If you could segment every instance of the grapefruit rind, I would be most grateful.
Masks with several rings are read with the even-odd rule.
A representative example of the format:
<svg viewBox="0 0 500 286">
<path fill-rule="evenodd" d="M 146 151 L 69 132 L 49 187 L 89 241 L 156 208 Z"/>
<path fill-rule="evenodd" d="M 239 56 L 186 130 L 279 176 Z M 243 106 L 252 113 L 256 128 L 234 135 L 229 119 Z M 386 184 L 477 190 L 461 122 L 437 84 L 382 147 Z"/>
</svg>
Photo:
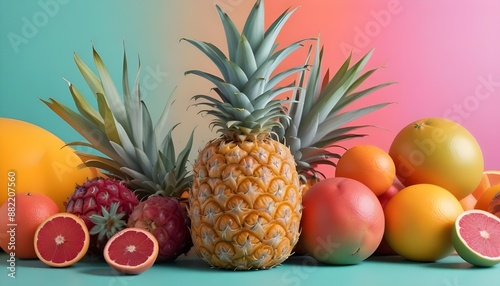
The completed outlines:
<svg viewBox="0 0 500 286">
<path fill-rule="evenodd" d="M 57 213 L 47 218 L 40 224 L 35 233 L 34 240 L 34 245 L 36 254 L 39 260 L 45 264 L 52 267 L 61 268 L 67 267 L 72 265 L 81 260 L 86 254 L 89 247 L 90 241 L 90 236 L 87 228 L 84 221 L 76 215 L 69 213 L 63 212 L 65 213 Z M 60 263 L 55 262 L 48 260 L 40 253 L 37 242 L 38 242 L 38 237 L 40 232 L 45 224 L 54 219 L 59 217 L 60 218 L 71 218 L 81 226 L 85 236 L 84 241 L 82 248 L 79 253 L 76 257 L 70 260 Z"/>
<path fill-rule="evenodd" d="M 104 258 L 107 263 L 115 270 L 120 273 L 130 275 L 136 275 L 141 273 L 145 271 L 151 267 L 154 263 L 159 253 L 159 244 L 155 236 L 147 230 L 140 228 L 134 227 L 130 227 L 122 230 L 118 232 L 113 236 L 109 239 L 104 248 Z M 119 264 L 110 257 L 109 253 L 109 249 L 115 240 L 119 237 L 133 231 L 143 233 L 152 241 L 153 245 L 153 251 L 146 261 L 140 264 L 132 266 L 121 264 Z"/>
<path fill-rule="evenodd" d="M 500 222 L 500 219 L 494 215 L 485 211 L 476 209 L 474 210 L 468 210 L 459 215 L 453 225 L 452 234 L 452 239 L 453 245 L 458 255 L 467 262 L 475 266 L 480 267 L 491 267 L 499 263 L 500 263 L 500 257 L 489 257 L 482 254 L 471 248 L 464 239 L 460 236 L 460 228 L 459 223 L 462 218 L 467 215 L 473 213 L 481 214 L 487 216 L 496 220 Z"/>
</svg>

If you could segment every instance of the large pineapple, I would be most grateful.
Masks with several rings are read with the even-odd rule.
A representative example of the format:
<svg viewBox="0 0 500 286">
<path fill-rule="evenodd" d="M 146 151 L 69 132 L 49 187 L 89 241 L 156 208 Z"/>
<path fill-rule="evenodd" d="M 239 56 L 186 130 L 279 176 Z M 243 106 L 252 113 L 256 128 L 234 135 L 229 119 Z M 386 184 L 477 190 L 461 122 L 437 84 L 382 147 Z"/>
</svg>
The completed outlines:
<svg viewBox="0 0 500 286">
<path fill-rule="evenodd" d="M 47 101 L 41 100 L 85 138 L 89 142 L 72 142 L 67 144 L 90 148 L 98 152 L 77 152 L 85 166 L 99 168 L 109 175 L 127 181 L 127 185 L 132 189 L 143 202 L 155 195 L 165 197 L 165 202 L 159 205 L 172 206 L 171 198 L 180 198 L 192 182 L 192 174 L 186 167 L 193 140 L 193 132 L 180 153 L 176 154 L 172 137 L 172 132 L 177 125 L 169 127 L 168 116 L 171 103 L 166 105 L 157 123 L 153 124 L 149 111 L 141 97 L 140 84 L 140 75 L 138 71 L 133 91 L 129 85 L 126 54 L 124 51 L 122 80 L 123 100 L 119 94 L 99 54 L 93 48 L 93 58 L 98 72 L 98 76 L 75 54 L 74 59 L 82 75 L 96 98 L 97 110 L 82 95 L 73 84 L 69 83 L 69 89 L 77 109 L 77 112 L 51 98 Z M 157 215 L 161 223 L 156 224 L 148 218 L 148 229 L 155 233 L 164 233 L 153 228 L 166 225 L 171 233 L 186 233 L 185 241 L 180 241 L 178 235 L 173 239 L 163 236 L 159 240 L 161 249 L 164 243 L 168 253 L 186 252 L 192 244 L 188 229 L 187 210 L 179 200 L 175 199 L 177 207 L 161 210 L 167 212 L 183 212 L 167 216 L 178 221 L 165 222 L 165 216 Z M 134 223 L 142 219 L 146 220 L 146 215 L 134 212 Z M 174 259 L 177 255 L 167 257 Z"/>
<path fill-rule="evenodd" d="M 304 69 L 303 65 L 272 74 L 281 61 L 301 46 L 301 40 L 278 51 L 275 40 L 279 32 L 294 10 L 286 11 L 275 20 L 268 29 L 264 30 L 264 1 L 257 1 L 247 19 L 241 34 L 227 14 L 216 7 L 225 30 L 228 48 L 228 57 L 216 46 L 206 42 L 184 39 L 199 49 L 214 62 L 222 74 L 222 78 L 202 71 L 192 70 L 185 73 L 198 75 L 212 82 L 220 99 L 205 95 L 195 95 L 194 100 L 203 100 L 198 104 L 207 106 L 206 113 L 215 117 L 211 123 L 222 136 L 207 144 L 200 152 L 193 167 L 194 176 L 189 198 L 192 237 L 196 252 L 200 257 L 214 267 L 230 269 L 266 269 L 278 265 L 288 258 L 298 240 L 301 215 L 301 195 L 294 159 L 288 147 L 272 138 L 272 127 L 283 128 L 279 120 L 288 117 L 282 110 L 284 100 L 278 99 L 277 95 L 295 89 L 296 85 L 276 86 L 286 77 Z"/>
<path fill-rule="evenodd" d="M 340 142 L 367 135 L 357 131 L 373 125 L 347 125 L 360 118 L 391 103 L 386 102 L 352 109 L 351 104 L 380 89 L 393 83 L 392 82 L 379 84 L 374 86 L 359 88 L 378 68 L 363 71 L 371 56 L 373 51 L 368 52 L 357 62 L 351 65 L 352 56 L 348 57 L 334 75 L 330 78 L 328 69 L 323 75 L 322 59 L 324 47 L 320 46 L 320 42 L 318 38 L 314 54 L 312 46 L 309 51 L 306 63 L 312 62 L 309 69 L 299 72 L 298 84 L 301 88 L 295 91 L 287 113 L 292 120 L 281 120 L 285 128 L 273 128 L 282 142 L 290 147 L 296 161 L 303 193 L 312 185 L 326 176 L 318 171 L 318 166 L 325 165 L 335 166 L 334 159 L 338 159 L 342 155 L 334 150 L 344 150 Z"/>
</svg>

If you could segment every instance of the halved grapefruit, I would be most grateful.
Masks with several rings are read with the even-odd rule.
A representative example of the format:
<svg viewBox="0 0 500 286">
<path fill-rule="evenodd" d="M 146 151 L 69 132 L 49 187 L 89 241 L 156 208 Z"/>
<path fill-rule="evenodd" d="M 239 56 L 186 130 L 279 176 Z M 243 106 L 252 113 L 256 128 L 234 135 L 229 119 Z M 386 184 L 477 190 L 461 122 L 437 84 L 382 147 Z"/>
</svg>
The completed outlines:
<svg viewBox="0 0 500 286">
<path fill-rule="evenodd" d="M 480 182 L 476 188 L 472 193 L 476 199 L 479 199 L 484 192 L 490 187 L 495 185 L 500 184 L 500 170 L 487 170 L 483 172 L 481 181 Z"/>
<path fill-rule="evenodd" d="M 474 209 L 478 209 L 482 210 L 487 211 L 490 203 L 492 201 L 496 194 L 500 193 L 500 184 L 498 184 L 490 187 L 484 191 L 478 199 L 474 207 Z"/>
<path fill-rule="evenodd" d="M 89 243 L 90 239 L 88 230 L 83 220 L 75 215 L 68 213 L 57 213 L 47 218 L 40 224 L 35 233 L 34 245 L 36 254 L 39 259 L 46 264 L 53 267 L 66 267 L 74 264 L 84 257 L 89 247 Z"/>
<path fill-rule="evenodd" d="M 481 267 L 489 267 L 500 263 L 500 218 L 486 211 L 480 210 L 467 210 L 460 214 L 455 221 L 452 232 L 452 240 L 457 254 L 465 260 L 473 265 Z"/>
<path fill-rule="evenodd" d="M 106 261 L 112 268 L 121 273 L 126 274 L 138 274 L 143 272 L 150 268 L 154 264 L 159 252 L 159 247 L 158 242 L 152 233 L 144 229 L 132 227 L 123 229 L 110 238 L 106 244 L 104 250 L 104 257 Z"/>
</svg>

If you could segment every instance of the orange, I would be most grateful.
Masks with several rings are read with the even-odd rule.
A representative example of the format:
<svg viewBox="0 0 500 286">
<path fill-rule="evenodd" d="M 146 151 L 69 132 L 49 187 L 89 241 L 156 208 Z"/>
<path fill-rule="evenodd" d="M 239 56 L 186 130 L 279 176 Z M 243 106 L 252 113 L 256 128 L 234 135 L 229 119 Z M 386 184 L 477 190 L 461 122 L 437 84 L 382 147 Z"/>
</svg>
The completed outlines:
<svg viewBox="0 0 500 286">
<path fill-rule="evenodd" d="M 482 151 L 474 136 L 465 128 L 457 123 L 443 118 L 424 118 L 407 125 L 396 135 L 388 152 L 396 164 L 396 175 L 405 186 L 423 183 L 434 184 L 442 187 L 449 191 L 460 200 L 473 192 L 480 182 L 484 168 L 484 161 Z"/>
<path fill-rule="evenodd" d="M 479 198 L 483 192 L 491 186 L 498 184 L 500 184 L 500 171 L 496 170 L 487 170 L 482 173 L 482 176 L 481 180 L 479 184 L 473 192 L 473 195 L 477 198 L 475 199 L 479 199 Z"/>
<path fill-rule="evenodd" d="M 500 192 L 500 184 L 498 184 L 490 187 L 484 191 L 477 201 L 477 202 L 474 208 L 486 211 L 488 211 L 488 207 L 491 201 L 492 201 L 496 194 Z"/>
<path fill-rule="evenodd" d="M 59 207 L 59 211 L 65 211 L 64 203 L 73 192 L 76 185 L 83 183 L 85 179 L 97 176 L 96 168 L 77 168 L 83 163 L 75 153 L 75 150 L 65 145 L 63 141 L 43 128 L 27 122 L 6 118 L 0 118 L 0 138 L 4 138 L 0 142 L 0 186 L 7 186 L 9 180 L 15 180 L 13 189 L 18 192 L 27 192 L 44 194 L 50 197 Z M 0 204 L 6 201 L 8 193 L 3 190 L 0 194 Z"/>
<path fill-rule="evenodd" d="M 37 227 L 48 217 L 59 212 L 59 208 L 54 201 L 45 195 L 33 193 L 19 193 L 12 197 L 0 207 L 0 245 L 3 250 L 8 253 L 14 253 L 17 258 L 26 259 L 33 259 L 37 257 L 34 247 L 34 237 Z"/>
<path fill-rule="evenodd" d="M 454 251 L 451 239 L 451 232 L 456 218 L 463 212 L 463 208 L 455 196 L 445 189 L 436 185 L 428 184 L 416 184 L 403 189 L 393 196 L 384 209 L 386 227 L 384 236 L 390 246 L 396 253 L 409 260 L 418 261 L 436 261 L 449 255 Z"/>
<path fill-rule="evenodd" d="M 89 247 L 90 239 L 89 232 L 84 221 L 76 215 L 69 213 L 56 213 L 43 221 L 36 230 L 34 244 L 36 255 L 43 263 L 53 267 L 66 267 L 72 265 L 82 259 L 85 255 Z"/>
<path fill-rule="evenodd" d="M 389 189 L 394 181 L 395 177 L 395 165 L 389 154 L 380 148 L 372 145 L 357 145 L 346 151 L 338 161 L 335 172 L 335 176 L 349 178 L 356 180 L 366 185 L 376 196 L 380 195 Z"/>
</svg>

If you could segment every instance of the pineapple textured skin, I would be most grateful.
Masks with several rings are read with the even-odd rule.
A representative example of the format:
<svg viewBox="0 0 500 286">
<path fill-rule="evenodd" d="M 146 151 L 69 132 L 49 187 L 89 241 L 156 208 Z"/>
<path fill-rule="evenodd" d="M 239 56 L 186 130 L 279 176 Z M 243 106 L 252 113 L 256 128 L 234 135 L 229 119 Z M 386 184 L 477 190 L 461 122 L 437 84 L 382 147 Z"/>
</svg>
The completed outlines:
<svg viewBox="0 0 500 286">
<path fill-rule="evenodd" d="M 295 162 L 289 148 L 275 140 L 265 139 L 238 142 L 227 141 L 221 138 L 211 142 L 201 151 L 193 167 L 194 179 L 190 197 L 191 233 L 196 253 L 213 267 L 233 269 L 266 269 L 280 264 L 289 257 L 299 237 L 300 220 L 302 215 L 301 196 Z"/>
</svg>

